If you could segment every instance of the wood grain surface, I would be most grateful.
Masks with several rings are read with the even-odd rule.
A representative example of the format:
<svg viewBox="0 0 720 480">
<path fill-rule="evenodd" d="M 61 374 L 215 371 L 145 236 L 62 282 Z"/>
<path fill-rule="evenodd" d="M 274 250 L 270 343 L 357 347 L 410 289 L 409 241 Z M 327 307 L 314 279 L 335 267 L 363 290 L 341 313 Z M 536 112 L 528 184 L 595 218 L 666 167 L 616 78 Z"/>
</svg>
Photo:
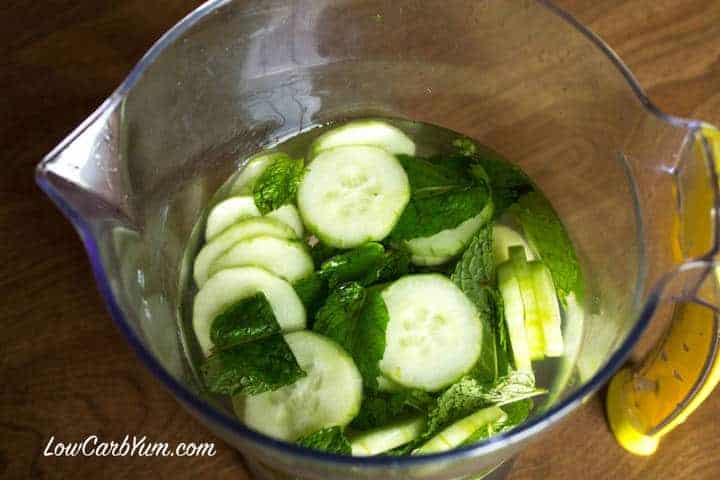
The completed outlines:
<svg viewBox="0 0 720 480">
<path fill-rule="evenodd" d="M 0 8 L 0 320 L 0 478 L 215 478 L 250 479 L 239 456 L 189 416 L 141 365 L 112 323 L 95 288 L 85 253 L 71 227 L 32 182 L 34 165 L 100 103 L 159 35 L 200 2 L 187 0 L 4 0 Z M 563 0 L 558 2 L 605 38 L 633 70 L 654 101 L 666 111 L 720 124 L 720 0 Z M 720 479 L 720 393 L 715 393 L 687 422 L 665 440 L 655 457 L 639 458 L 627 454 L 615 444 L 604 421 L 601 399 L 595 398 L 519 457 L 511 475 L 512 480 L 547 479 Z M 79 440 L 93 433 L 105 439 L 121 439 L 125 434 L 146 435 L 151 440 L 173 443 L 215 441 L 219 452 L 213 458 L 45 457 L 41 452 L 51 435 L 66 441 Z"/>
</svg>

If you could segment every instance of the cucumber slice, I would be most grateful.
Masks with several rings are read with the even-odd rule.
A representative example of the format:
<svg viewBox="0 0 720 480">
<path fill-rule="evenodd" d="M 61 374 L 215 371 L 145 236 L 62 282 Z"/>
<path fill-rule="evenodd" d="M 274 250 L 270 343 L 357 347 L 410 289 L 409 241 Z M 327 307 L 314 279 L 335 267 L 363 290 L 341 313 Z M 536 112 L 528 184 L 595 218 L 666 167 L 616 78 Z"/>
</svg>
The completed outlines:
<svg viewBox="0 0 720 480">
<path fill-rule="evenodd" d="M 399 129 L 384 122 L 373 120 L 363 120 L 348 123 L 340 127 L 332 129 L 318 137 L 312 144 L 310 148 L 309 158 L 312 159 L 322 151 L 341 146 L 362 145 L 379 147 L 394 155 L 399 154 L 414 155 L 416 149 L 413 141 Z"/>
<path fill-rule="evenodd" d="M 426 424 L 424 417 L 417 417 L 405 420 L 389 425 L 358 434 L 350 439 L 353 456 L 369 456 L 376 455 L 406 444 L 419 437 L 422 433 Z"/>
<path fill-rule="evenodd" d="M 412 255 L 411 260 L 412 263 L 419 266 L 435 266 L 443 264 L 449 261 L 454 257 L 450 256 L 441 256 L 437 257 L 433 256 L 428 256 Z"/>
<path fill-rule="evenodd" d="M 512 262 L 504 262 L 497 268 L 498 285 L 503 299 L 505 320 L 507 324 L 515 367 L 519 371 L 534 375 L 532 367 L 525 326 L 523 301 L 518 281 L 514 274 Z"/>
<path fill-rule="evenodd" d="M 362 380 L 359 372 L 351 357 L 336 343 L 327 338 L 309 331 L 301 331 L 284 336 L 300 367 L 306 372 L 306 376 L 294 383 L 274 391 L 252 396 L 240 396 L 233 398 L 233 404 L 237 415 L 247 426 L 272 437 L 283 440 L 292 441 L 322 428 L 347 425 L 359 411 L 362 399 Z"/>
<path fill-rule="evenodd" d="M 562 334 L 561 315 L 559 304 L 551 274 L 548 268 L 540 261 L 527 262 L 533 283 L 534 291 L 542 326 L 544 338 L 544 354 L 548 357 L 559 357 L 563 355 L 564 351 L 564 343 Z"/>
<path fill-rule="evenodd" d="M 422 389 L 428 391 L 436 391 L 451 384 L 471 369 L 480 355 L 482 335 L 482 326 L 476 307 L 452 281 L 440 274 L 407 275 L 390 285 L 381 294 L 388 310 L 389 318 L 386 330 L 386 347 L 379 365 L 382 373 L 390 379 L 406 387 Z"/>
<path fill-rule="evenodd" d="M 220 270 L 236 267 L 251 266 L 262 268 L 278 276 L 291 283 L 306 277 L 314 271 L 314 263 L 305 245 L 297 241 L 291 241 L 269 236 L 257 236 L 237 242 L 211 264 L 208 274 L 211 277 Z"/>
<path fill-rule="evenodd" d="M 234 182 L 230 190 L 230 195 L 252 195 L 254 186 L 257 180 L 262 174 L 268 166 L 275 162 L 279 158 L 288 156 L 283 153 L 276 152 L 274 153 L 264 153 L 250 159 L 244 167 Z"/>
<path fill-rule="evenodd" d="M 508 249 L 513 246 L 520 246 L 524 247 L 528 260 L 535 260 L 536 257 L 525 240 L 519 232 L 507 226 L 496 224 L 493 228 L 493 249 L 495 264 L 498 265 L 508 260 L 509 256 Z"/>
<path fill-rule="evenodd" d="M 207 220 L 205 236 L 207 241 L 211 240 L 220 233 L 238 221 L 246 218 L 257 217 L 261 215 L 254 202 L 253 196 L 239 196 L 229 198 L 219 203 L 211 210 Z"/>
<path fill-rule="evenodd" d="M 298 206 L 307 227 L 326 244 L 338 248 L 352 248 L 368 241 L 379 241 L 386 237 L 395 225 L 410 198 L 410 189 L 407 175 L 395 157 L 381 148 L 367 146 L 346 146 L 322 151 L 310 165 L 298 189 Z"/>
<path fill-rule="evenodd" d="M 286 281 L 262 269 L 254 267 L 240 267 L 221 271 L 209 279 L 196 295 L 193 307 L 193 326 L 196 337 L 205 355 L 209 353 L 213 345 L 210 336 L 211 325 L 215 318 L 226 309 L 239 301 L 252 296 L 260 292 L 264 294 L 272 309 L 276 319 L 283 332 L 305 329 L 306 321 L 306 315 L 304 307 L 293 287 Z"/>
<path fill-rule="evenodd" d="M 513 266 L 513 270 L 519 285 L 523 303 L 524 311 L 524 319 L 528 344 L 530 355 L 533 360 L 538 360 L 544 358 L 544 354 L 545 344 L 542 324 L 535 296 L 533 282 L 528 265 L 526 257 L 525 248 L 521 246 L 514 246 L 509 249 L 510 260 Z"/>
<path fill-rule="evenodd" d="M 304 227 L 297 208 L 293 205 L 288 204 L 268 213 L 265 217 L 275 219 L 280 221 L 291 227 L 295 232 L 298 238 L 303 238 L 304 234 Z"/>
<path fill-rule="evenodd" d="M 462 252 L 469 243 L 474 235 L 492 216 L 492 206 L 489 202 L 481 213 L 465 221 L 455 228 L 441 231 L 431 236 L 412 239 L 407 241 L 406 244 L 413 256 L 413 264 L 416 256 L 420 259 L 430 257 L 439 258 L 455 256 Z"/>
<path fill-rule="evenodd" d="M 434 436 L 427 442 L 417 449 L 413 451 L 413 455 L 422 455 L 443 452 L 454 448 L 460 445 L 479 429 L 491 423 L 504 420 L 508 417 L 498 406 L 492 406 L 478 411 L 454 423 Z"/>
<path fill-rule="evenodd" d="M 286 225 L 274 219 L 257 217 L 240 221 L 217 236 L 200 250 L 194 261 L 193 275 L 197 286 L 201 288 L 209 276 L 209 270 L 212 263 L 222 254 L 239 241 L 259 235 L 275 236 L 279 238 L 292 239 L 297 238 L 292 229 Z"/>
</svg>

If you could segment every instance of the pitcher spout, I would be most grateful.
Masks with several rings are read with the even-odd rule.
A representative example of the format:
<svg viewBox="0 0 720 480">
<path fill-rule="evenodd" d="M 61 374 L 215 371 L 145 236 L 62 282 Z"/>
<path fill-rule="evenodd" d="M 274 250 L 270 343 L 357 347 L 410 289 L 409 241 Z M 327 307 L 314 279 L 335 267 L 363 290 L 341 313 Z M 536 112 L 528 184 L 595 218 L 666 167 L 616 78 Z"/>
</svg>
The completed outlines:
<svg viewBox="0 0 720 480">
<path fill-rule="evenodd" d="M 74 223 L 83 218 L 130 216 L 130 197 L 121 136 L 121 109 L 114 100 L 110 99 L 43 159 L 36 169 L 36 180 L 41 189 L 47 194 Z"/>
</svg>

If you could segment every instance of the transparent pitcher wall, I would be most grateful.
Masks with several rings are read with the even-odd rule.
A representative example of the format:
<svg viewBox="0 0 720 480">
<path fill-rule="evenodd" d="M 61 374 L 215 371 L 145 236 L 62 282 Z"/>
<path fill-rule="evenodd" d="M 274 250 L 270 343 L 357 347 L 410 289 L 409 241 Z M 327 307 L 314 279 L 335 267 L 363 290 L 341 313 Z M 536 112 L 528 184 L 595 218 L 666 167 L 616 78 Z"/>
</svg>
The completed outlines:
<svg viewBox="0 0 720 480">
<path fill-rule="evenodd" d="M 698 156 L 695 145 L 704 145 L 699 123 L 665 116 L 651 106 L 625 67 L 601 41 L 545 1 L 404 1 L 303 1 L 207 2 L 162 38 L 102 108 L 43 161 L 38 170 L 38 182 L 76 225 L 85 243 L 101 289 L 115 321 L 146 364 L 193 414 L 257 464 L 273 465 L 264 475 L 331 479 L 372 478 L 459 478 L 489 470 L 517 452 L 527 440 L 549 427 L 602 385 L 631 352 L 651 318 L 669 318 L 674 304 L 686 294 L 686 275 L 673 273 L 697 256 L 707 272 L 715 241 L 716 180 L 711 149 Z M 195 226 L 219 186 L 249 155 L 292 134 L 329 121 L 377 114 L 418 120 L 456 130 L 499 151 L 528 172 L 557 208 L 578 248 L 587 281 L 585 297 L 577 300 L 587 312 L 579 327 L 566 332 L 571 353 L 564 368 L 571 383 L 557 390 L 526 425 L 477 445 L 423 458 L 347 458 L 303 450 L 245 429 L 219 402 L 204 396 L 198 379 L 186 359 L 194 348 L 181 307 L 191 293 L 187 247 Z M 708 232 L 706 238 L 688 235 L 690 218 Z"/>
</svg>

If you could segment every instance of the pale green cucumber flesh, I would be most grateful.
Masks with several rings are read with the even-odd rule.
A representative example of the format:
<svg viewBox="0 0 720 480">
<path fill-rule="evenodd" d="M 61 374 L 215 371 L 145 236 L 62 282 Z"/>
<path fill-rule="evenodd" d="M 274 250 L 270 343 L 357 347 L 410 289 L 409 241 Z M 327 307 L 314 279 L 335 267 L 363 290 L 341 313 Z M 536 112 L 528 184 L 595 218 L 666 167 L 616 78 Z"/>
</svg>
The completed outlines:
<svg viewBox="0 0 720 480">
<path fill-rule="evenodd" d="M 325 337 L 309 331 L 301 331 L 285 335 L 286 340 L 305 376 L 294 383 L 273 391 L 251 396 L 238 396 L 233 398 L 233 404 L 237 415 L 247 426 L 267 435 L 281 440 L 292 441 L 321 429 L 336 426 L 345 426 L 358 414 L 362 399 L 362 378 L 352 358 L 336 343 Z"/>
</svg>

